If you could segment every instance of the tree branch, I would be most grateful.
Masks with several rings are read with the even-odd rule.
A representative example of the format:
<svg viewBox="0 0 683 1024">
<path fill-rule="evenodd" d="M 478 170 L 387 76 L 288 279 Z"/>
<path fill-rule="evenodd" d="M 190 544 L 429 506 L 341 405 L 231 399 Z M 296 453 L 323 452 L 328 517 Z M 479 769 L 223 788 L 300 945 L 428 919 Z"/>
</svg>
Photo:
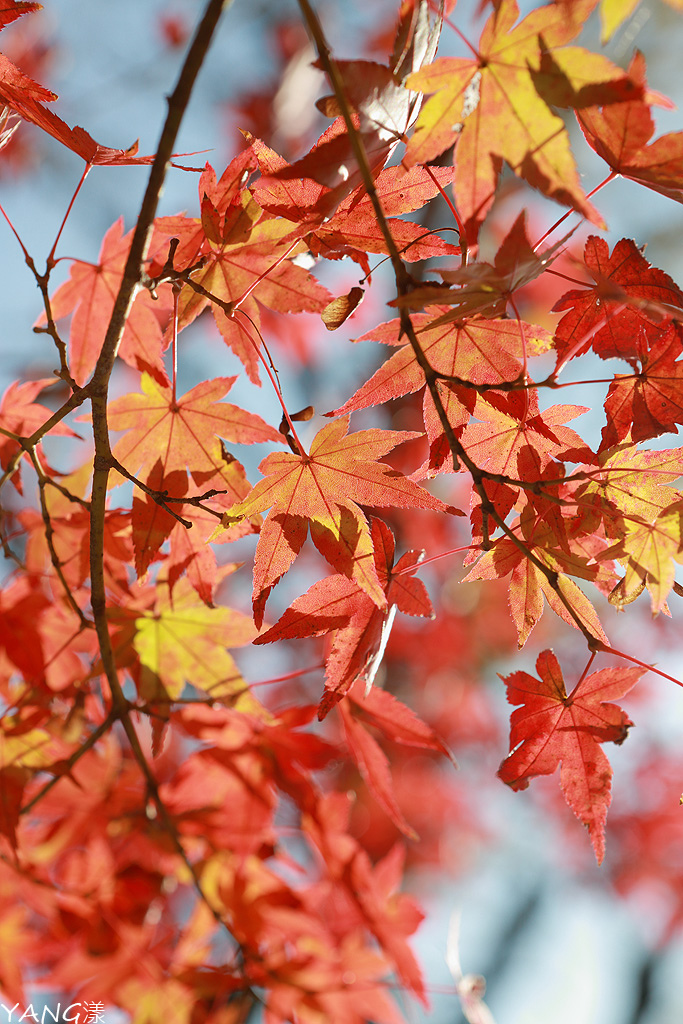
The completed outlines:
<svg viewBox="0 0 683 1024">
<path fill-rule="evenodd" d="M 144 775 L 160 816 L 179 854 L 191 873 L 196 890 L 217 921 L 225 927 L 225 922 L 203 892 L 196 870 L 189 860 L 160 797 L 156 781 L 143 753 L 130 716 L 129 705 L 122 691 L 108 628 L 104 566 L 104 542 L 108 480 L 110 471 L 116 464 L 111 451 L 107 414 L 109 384 L 115 360 L 132 304 L 143 280 L 143 269 L 160 195 L 179 129 L 198 74 L 202 66 L 222 12 L 230 0 L 209 0 L 191 44 L 174 90 L 168 100 L 168 110 L 138 218 L 121 282 L 101 351 L 87 392 L 92 404 L 93 432 L 95 447 L 91 508 L 90 549 L 91 601 L 104 672 L 110 688 L 113 714 L 120 720 L 139 766 Z"/>
</svg>

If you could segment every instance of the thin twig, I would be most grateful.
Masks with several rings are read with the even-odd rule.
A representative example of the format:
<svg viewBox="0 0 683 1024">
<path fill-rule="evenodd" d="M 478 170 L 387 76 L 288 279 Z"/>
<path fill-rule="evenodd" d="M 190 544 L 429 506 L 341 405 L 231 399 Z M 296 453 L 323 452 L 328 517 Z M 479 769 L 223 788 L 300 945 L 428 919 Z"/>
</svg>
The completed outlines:
<svg viewBox="0 0 683 1024">
<path fill-rule="evenodd" d="M 51 482 L 44 473 L 37 456 L 35 448 L 32 448 L 29 453 L 38 481 L 40 507 L 45 530 L 45 536 L 51 563 L 64 592 L 68 604 L 78 618 L 82 629 L 92 628 L 93 623 L 89 621 L 76 601 L 70 586 L 64 575 L 62 562 L 59 557 L 54 544 L 54 530 L 47 503 L 45 491 L 47 483 Z"/>
<path fill-rule="evenodd" d="M 22 807 L 19 813 L 24 815 L 33 809 L 62 778 L 66 777 L 75 765 L 97 742 L 100 738 L 108 732 L 116 719 L 116 712 L 112 708 L 106 718 L 70 756 L 61 766 L 59 774 L 55 774 L 34 796 L 26 805 Z"/>
<path fill-rule="evenodd" d="M 197 496 L 182 496 L 176 497 L 169 495 L 167 491 L 160 491 L 152 488 L 126 469 L 116 458 L 112 455 L 112 468 L 149 496 L 167 512 L 187 529 L 192 528 L 193 523 L 177 514 L 169 506 L 173 504 L 185 504 L 204 510 L 219 519 L 223 519 L 223 513 L 202 504 L 201 503 L 219 495 L 229 493 L 224 489 L 212 488 Z"/>
<path fill-rule="evenodd" d="M 137 487 L 150 497 L 171 516 L 177 521 L 181 523 L 186 529 L 190 529 L 194 525 L 190 521 L 185 519 L 169 507 L 167 497 L 164 493 L 150 487 L 131 473 L 111 454 L 110 461 L 110 467 L 130 481 Z M 186 499 L 171 499 L 176 501 L 180 500 L 184 503 Z"/>
<path fill-rule="evenodd" d="M 86 165 L 68 205 L 67 209 L 64 216 L 47 259 L 46 265 L 47 267 L 46 278 L 56 263 L 55 256 L 56 249 L 68 219 L 72 211 L 76 199 L 93 165 L 87 162 Z"/>
<path fill-rule="evenodd" d="M 244 333 L 251 343 L 258 357 L 261 361 L 270 379 L 279 401 L 293 437 L 299 448 L 299 453 L 303 454 L 305 450 L 299 439 L 284 400 L 277 376 L 277 371 L 274 366 L 261 334 L 251 317 L 242 309 L 237 309 L 235 303 L 229 303 L 207 290 L 204 286 L 188 277 L 187 284 L 196 292 L 209 300 L 223 310 L 228 318 Z M 248 320 L 258 334 L 270 360 L 270 365 L 245 326 L 234 316 L 237 311 Z"/>
</svg>

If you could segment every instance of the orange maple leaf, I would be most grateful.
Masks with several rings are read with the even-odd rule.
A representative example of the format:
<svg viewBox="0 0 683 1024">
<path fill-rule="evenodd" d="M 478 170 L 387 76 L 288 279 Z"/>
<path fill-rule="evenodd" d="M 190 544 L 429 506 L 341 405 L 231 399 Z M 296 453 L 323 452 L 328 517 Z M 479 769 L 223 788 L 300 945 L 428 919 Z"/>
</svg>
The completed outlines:
<svg viewBox="0 0 683 1024">
<path fill-rule="evenodd" d="M 141 469 L 148 474 L 160 459 L 164 475 L 180 470 L 189 470 L 195 480 L 205 482 L 215 476 L 220 476 L 226 464 L 220 438 L 247 444 L 270 441 L 283 441 L 282 436 L 258 416 L 231 404 L 217 401 L 232 387 L 236 377 L 219 377 L 200 383 L 175 401 L 170 387 L 163 387 L 144 373 L 142 379 L 143 393 L 130 393 L 109 404 L 109 421 L 112 429 L 127 431 L 114 448 L 114 455 L 131 473 Z"/>
<path fill-rule="evenodd" d="M 374 563 L 372 542 L 366 519 L 359 506 L 416 508 L 455 511 L 389 465 L 376 461 L 397 445 L 421 435 L 411 431 L 364 430 L 347 436 L 350 418 L 346 415 L 323 427 L 314 438 L 309 454 L 275 453 L 268 456 L 259 467 L 264 477 L 244 500 L 230 509 L 224 518 L 224 525 L 229 525 L 237 519 L 271 509 L 261 533 L 255 556 L 253 597 L 257 622 L 261 622 L 263 606 L 270 590 L 290 567 L 304 543 L 310 522 L 312 538 L 319 551 L 337 571 L 353 579 L 380 609 L 387 606 L 386 596 Z"/>
<path fill-rule="evenodd" d="M 496 384 L 515 380 L 521 375 L 524 346 L 534 354 L 548 347 L 552 336 L 543 328 L 515 320 L 492 320 L 477 316 L 455 323 L 434 324 L 434 316 L 430 314 L 415 314 L 412 319 L 422 350 L 437 373 L 477 384 Z M 401 347 L 390 358 L 337 412 L 350 412 L 386 402 L 425 387 L 425 377 L 412 348 L 401 335 L 400 321 L 396 320 L 372 330 L 358 340 L 375 340 Z M 435 313 L 446 307 L 432 307 Z"/>
</svg>

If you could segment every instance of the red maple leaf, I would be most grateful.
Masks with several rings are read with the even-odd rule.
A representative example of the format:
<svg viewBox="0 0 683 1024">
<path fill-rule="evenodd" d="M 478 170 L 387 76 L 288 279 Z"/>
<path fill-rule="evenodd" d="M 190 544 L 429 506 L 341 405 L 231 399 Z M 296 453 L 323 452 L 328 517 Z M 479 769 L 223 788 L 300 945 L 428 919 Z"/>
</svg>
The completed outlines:
<svg viewBox="0 0 683 1024">
<path fill-rule="evenodd" d="M 73 262 L 69 280 L 60 286 L 51 298 L 51 311 L 55 320 L 72 314 L 68 346 L 70 371 L 77 383 L 84 384 L 93 370 L 103 343 L 121 281 L 132 238 L 132 231 L 123 236 L 123 217 L 108 229 L 103 240 L 97 264 Z M 130 366 L 151 374 L 161 385 L 169 382 L 163 364 L 164 345 L 161 324 L 167 321 L 173 308 L 169 289 L 161 287 L 158 293 L 159 299 L 155 301 L 147 290 L 141 290 L 137 295 L 126 322 L 119 354 Z"/>
<path fill-rule="evenodd" d="M 322 312 L 331 299 L 330 293 L 304 268 L 292 262 L 292 258 L 306 250 L 306 245 L 298 240 L 289 221 L 272 215 L 261 208 L 246 185 L 257 164 L 254 150 L 250 147 L 232 160 L 218 181 L 211 165 L 206 166 L 199 180 L 201 219 L 179 216 L 156 219 L 153 247 L 155 258 L 150 270 L 151 277 L 159 271 L 167 257 L 169 239 L 176 238 L 180 241 L 174 256 L 175 270 L 185 270 L 199 264 L 191 277 L 197 287 L 186 285 L 179 294 L 177 330 L 181 330 L 194 320 L 209 304 L 211 296 L 219 301 L 211 303 L 211 310 L 222 337 L 243 363 L 252 381 L 260 383 L 258 353 L 260 320 L 258 303 L 281 313 Z M 231 314 L 237 306 L 246 316 L 237 319 Z"/>
<path fill-rule="evenodd" d="M 12 764 L 0 768 L 0 834 L 8 838 L 12 848 L 16 850 L 17 844 L 16 829 L 19 823 L 20 813 L 25 785 L 31 776 L 30 769 Z"/>
<path fill-rule="evenodd" d="M 379 607 L 354 579 L 335 574 L 315 583 L 285 611 L 277 623 L 255 640 L 254 644 L 265 644 L 281 640 L 334 634 L 326 665 L 326 693 L 319 708 L 319 717 L 323 718 L 359 678 L 369 691 L 379 666 L 394 616 L 392 607 L 410 615 L 432 617 L 432 607 L 423 583 L 412 576 L 423 556 L 423 552 L 411 551 L 405 553 L 394 568 L 394 538 L 388 527 L 380 520 L 372 517 L 371 528 L 374 561 L 378 579 L 386 595 L 387 608 Z"/>
<path fill-rule="evenodd" d="M 373 61 L 336 61 L 336 68 L 342 79 L 345 97 L 351 108 L 356 130 L 363 146 L 373 177 L 377 176 L 417 116 L 422 99 L 404 85 L 407 76 L 432 60 L 435 55 L 441 30 L 441 17 L 430 27 L 428 3 L 421 2 L 403 7 L 393 55 L 386 66 Z M 338 206 L 361 182 L 362 178 L 344 118 L 338 116 L 309 153 L 294 164 L 275 168 L 272 176 L 286 181 L 303 179 L 309 208 L 315 205 L 317 214 L 326 218 L 332 216 Z M 332 117 L 342 114 L 337 100 L 330 96 L 318 104 L 327 115 Z"/>
<path fill-rule="evenodd" d="M 659 338 L 653 337 L 649 351 L 643 353 L 639 373 L 623 376 L 617 375 L 610 386 L 604 406 L 608 424 L 602 430 L 602 449 L 609 448 L 624 440 L 629 435 L 636 442 L 668 432 L 677 432 L 676 423 L 683 423 L 683 362 L 676 360 L 683 350 L 680 327 L 669 325 L 660 329 Z"/>
<path fill-rule="evenodd" d="M 252 139 L 252 147 L 257 155 L 262 175 L 254 188 L 255 199 L 270 213 L 296 223 L 301 234 L 306 236 L 311 251 L 328 259 L 339 259 L 349 255 L 369 273 L 368 252 L 387 252 L 385 238 L 377 223 L 371 201 L 363 185 L 358 185 L 338 206 L 332 218 L 325 216 L 327 192 L 323 186 L 311 179 L 283 178 L 290 164 L 258 139 Z M 406 261 L 415 261 L 443 255 L 459 255 L 460 247 L 444 243 L 437 234 L 426 233 L 420 225 L 400 219 L 398 215 L 418 209 L 439 192 L 435 178 L 443 188 L 450 182 L 450 170 L 436 167 L 429 175 L 424 168 L 416 167 L 407 171 L 400 166 L 381 170 L 373 184 L 385 214 L 394 242 Z"/>
<path fill-rule="evenodd" d="M 683 204 L 683 132 L 671 132 L 648 144 L 654 132 L 655 126 L 650 104 L 654 101 L 668 103 L 656 95 L 649 95 L 624 102 L 612 103 L 603 107 L 591 106 L 576 112 L 577 119 L 589 144 L 612 168 L 615 173 L 633 180 L 678 202 Z M 642 54 L 636 52 L 629 68 L 629 75 L 645 86 L 645 63 Z"/>
<path fill-rule="evenodd" d="M 256 525 L 247 520 L 222 533 L 212 544 L 207 543 L 209 536 L 215 531 L 217 519 L 224 510 L 245 496 L 250 489 L 243 467 L 235 458 L 230 461 L 226 458 L 223 464 L 217 489 L 221 492 L 201 502 L 201 506 L 191 503 L 173 502 L 170 507 L 187 522 L 192 524 L 191 530 L 171 515 L 165 508 L 146 493 L 136 492 L 133 497 L 131 522 L 136 571 L 139 577 L 144 575 L 153 561 L 164 559 L 171 591 L 184 573 L 203 601 L 209 606 L 213 605 L 214 592 L 218 580 L 216 559 L 213 543 L 232 541 L 253 531 Z M 178 469 L 164 476 L 160 458 L 146 478 L 147 485 L 158 492 L 177 498 L 188 497 L 188 474 Z M 167 540 L 170 548 L 168 555 L 160 550 Z"/>
<path fill-rule="evenodd" d="M 507 516 L 521 492 L 516 480 L 541 480 L 547 467 L 554 462 L 594 462 L 594 455 L 576 432 L 563 424 L 587 411 L 586 407 L 557 405 L 540 412 L 536 397 L 530 398 L 526 416 L 517 416 L 514 411 L 503 411 L 478 395 L 473 412 L 474 417 L 482 422 L 470 422 L 461 434 L 460 442 L 476 465 L 503 479 L 483 481 L 486 493 L 501 517 Z M 473 535 L 479 538 L 482 519 L 479 496 L 473 490 Z M 439 468 L 443 471 L 452 467 L 449 459 Z M 561 467 L 557 466 L 557 474 L 562 475 Z"/>
<path fill-rule="evenodd" d="M 568 697 L 560 667 L 553 651 L 545 650 L 538 656 L 536 667 L 540 680 L 521 671 L 502 678 L 507 685 L 508 702 L 521 706 L 511 715 L 510 752 L 497 773 L 514 790 L 526 789 L 532 777 L 553 773 L 561 763 L 560 784 L 567 803 L 582 823 L 587 826 L 598 863 L 602 862 L 605 850 L 604 832 L 607 812 L 611 798 L 611 767 L 599 744 L 609 741 L 621 744 L 633 723 L 617 705 L 606 702 L 627 694 L 646 670 L 639 668 L 613 668 L 601 670 L 581 679 Z"/>
<path fill-rule="evenodd" d="M 438 187 L 423 168 L 413 168 L 407 172 L 402 168 L 391 167 L 381 171 L 375 183 L 375 190 L 388 219 L 387 223 L 396 247 L 406 262 L 413 262 L 443 256 L 460 256 L 460 246 L 447 243 L 436 233 L 426 231 L 422 225 L 402 219 L 394 214 L 409 212 L 421 206 L 438 192 Z M 372 202 L 362 185 L 339 205 L 333 217 L 327 219 L 311 233 L 308 240 L 313 254 L 335 259 L 350 255 L 369 273 L 370 269 L 368 253 L 387 253 L 386 239 L 377 221 Z M 444 187 L 448 183 L 443 169 L 437 168 L 432 173 Z"/>
<path fill-rule="evenodd" d="M 406 820 L 399 806 L 394 790 L 388 758 L 377 741 L 361 722 L 355 719 L 344 703 L 340 708 L 344 729 L 344 733 L 349 750 L 358 767 L 360 774 L 377 803 L 401 833 L 409 839 L 415 840 L 419 838 L 413 827 Z"/>
<path fill-rule="evenodd" d="M 434 320 L 432 326 L 437 327 L 445 323 L 461 320 L 474 314 L 482 314 L 489 318 L 506 316 L 509 302 L 514 292 L 538 278 L 555 259 L 568 236 L 541 252 L 537 252 L 529 239 L 526 224 L 526 211 L 522 211 L 501 243 L 492 263 L 477 261 L 453 270 L 438 270 L 445 284 L 429 282 L 415 287 L 391 301 L 390 305 L 415 309 L 435 303 L 452 307 Z"/>
<path fill-rule="evenodd" d="M 531 631 L 543 614 L 544 599 L 556 614 L 574 628 L 579 628 L 579 623 L 594 636 L 607 643 L 607 639 L 594 607 L 583 591 L 570 577 L 574 576 L 590 581 L 608 593 L 616 579 L 592 559 L 601 549 L 584 551 L 585 538 L 569 536 L 573 522 L 563 518 L 558 512 L 558 506 L 547 500 L 539 515 L 529 503 L 513 528 L 523 542 L 521 550 L 509 537 L 499 537 L 492 548 L 485 552 L 464 582 L 510 576 L 508 601 L 511 615 L 518 632 L 518 646 L 523 648 Z M 547 573 L 526 554 L 527 549 L 552 574 L 553 586 L 549 581 Z M 558 472 L 551 466 L 548 473 Z"/>
<path fill-rule="evenodd" d="M 515 320 L 491 320 L 476 316 L 460 322 L 435 324 L 434 314 L 416 314 L 412 319 L 420 346 L 436 372 L 477 384 L 494 384 L 515 381 L 521 374 L 525 343 L 533 353 L 550 344 L 550 334 L 543 329 Z M 401 336 L 400 320 L 395 320 L 379 326 L 357 340 L 375 340 L 401 348 L 335 413 L 345 413 L 379 404 L 425 387 L 425 379 L 412 348 Z M 434 313 L 440 313 L 440 307 L 434 307 Z"/>
<path fill-rule="evenodd" d="M 591 347 L 602 359 L 620 357 L 632 363 L 647 351 L 649 336 L 659 337 L 662 317 L 674 307 L 680 310 L 683 305 L 683 292 L 666 273 L 650 265 L 632 239 L 621 239 L 615 246 L 610 256 L 606 240 L 590 235 L 585 244 L 584 259 L 586 268 L 597 284 L 589 288 L 569 290 L 555 305 L 553 311 L 569 310 L 557 325 L 555 337 L 560 362 L 580 355 Z"/>
<path fill-rule="evenodd" d="M 285 176 L 285 171 L 292 166 L 282 157 L 259 139 L 246 135 L 257 158 L 261 175 L 252 192 L 262 208 L 275 215 L 282 216 L 293 222 L 321 223 L 325 216 L 318 208 L 318 200 L 325 187 L 311 179 Z M 452 175 L 448 168 L 431 168 L 433 178 L 423 167 L 415 167 L 408 170 L 402 167 L 389 167 L 381 171 L 374 181 L 375 190 L 387 217 L 393 217 L 419 209 L 439 191 L 434 179 L 445 189 Z M 367 202 L 367 191 L 359 184 L 339 206 L 336 215 L 329 220 L 339 223 L 343 212 L 353 209 L 359 201 Z"/>
<path fill-rule="evenodd" d="M 82 127 L 71 128 L 43 104 L 57 99 L 56 94 L 35 82 L 4 55 L 0 53 L 0 102 L 10 108 L 23 119 L 31 122 L 78 155 L 89 165 L 115 165 L 152 164 L 155 155 L 137 156 L 138 142 L 125 149 L 115 149 L 100 145 Z M 3 0 L 0 11 L 0 30 L 22 15 L 43 8 L 39 3 Z"/>
<path fill-rule="evenodd" d="M 3 28 L 25 14 L 42 9 L 42 4 L 28 0 L 3 0 L 0 4 L 0 28 Z"/>
<path fill-rule="evenodd" d="M 22 72 L 4 55 L 0 54 L 0 100 L 24 119 L 36 125 L 79 156 L 89 165 L 113 165 L 152 164 L 155 155 L 137 156 L 138 142 L 125 149 L 115 149 L 100 145 L 81 127 L 70 127 L 52 111 L 44 106 L 44 102 L 56 100 L 56 95 L 35 82 Z"/>
</svg>

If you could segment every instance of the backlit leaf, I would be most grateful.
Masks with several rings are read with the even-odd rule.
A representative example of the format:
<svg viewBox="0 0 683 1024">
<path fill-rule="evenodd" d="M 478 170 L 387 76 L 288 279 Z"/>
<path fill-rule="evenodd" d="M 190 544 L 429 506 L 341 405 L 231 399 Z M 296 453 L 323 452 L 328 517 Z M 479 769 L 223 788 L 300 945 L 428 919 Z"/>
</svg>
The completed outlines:
<svg viewBox="0 0 683 1024">
<path fill-rule="evenodd" d="M 504 678 L 510 704 L 522 705 L 511 714 L 510 752 L 501 765 L 498 776 L 515 790 L 527 788 L 530 779 L 537 775 L 551 774 L 561 765 L 560 785 L 567 802 L 578 818 L 588 828 L 598 864 L 602 862 L 605 850 L 604 832 L 607 813 L 611 798 L 612 770 L 600 744 L 610 741 L 620 744 L 626 739 L 631 721 L 617 705 L 608 702 L 628 694 L 643 673 L 641 668 L 610 668 L 595 672 L 579 681 L 573 691 L 567 696 L 560 666 L 552 651 L 546 650 L 539 655 L 536 667 L 540 679 L 521 671 Z"/>
</svg>

